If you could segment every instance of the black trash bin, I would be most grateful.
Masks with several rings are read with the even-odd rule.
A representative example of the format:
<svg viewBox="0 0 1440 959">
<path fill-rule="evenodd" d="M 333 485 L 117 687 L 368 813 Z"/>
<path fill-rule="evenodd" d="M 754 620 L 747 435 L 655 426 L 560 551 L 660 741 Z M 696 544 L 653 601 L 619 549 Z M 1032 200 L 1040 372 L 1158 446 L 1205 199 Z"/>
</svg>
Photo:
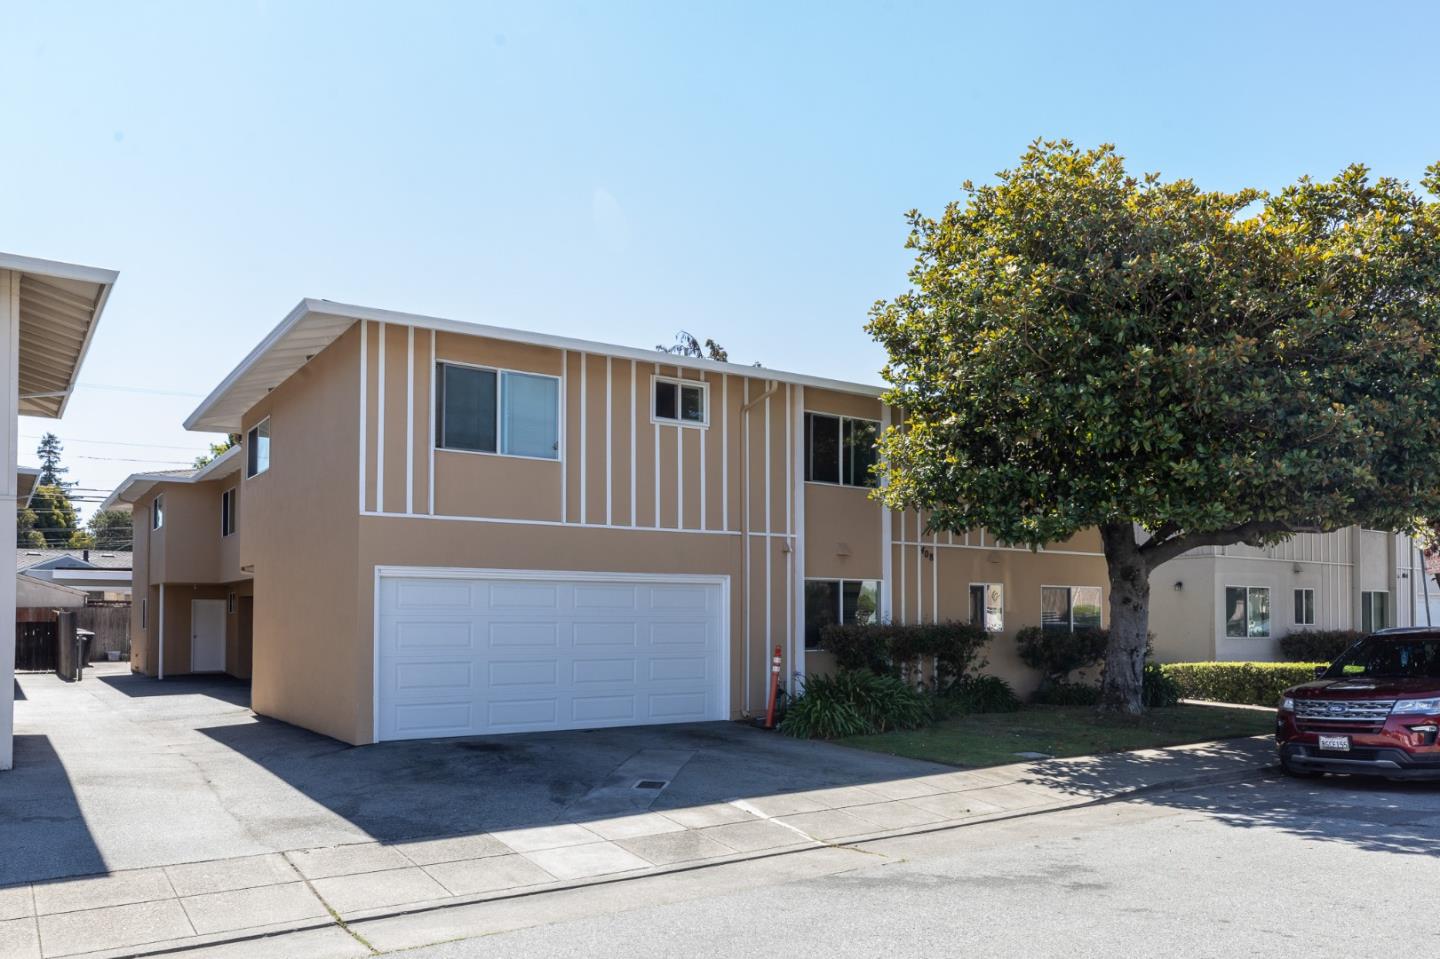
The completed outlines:
<svg viewBox="0 0 1440 959">
<path fill-rule="evenodd" d="M 75 630 L 77 647 L 76 680 L 83 679 L 83 670 L 91 663 L 92 649 L 95 635 L 93 631 L 78 628 Z"/>
</svg>

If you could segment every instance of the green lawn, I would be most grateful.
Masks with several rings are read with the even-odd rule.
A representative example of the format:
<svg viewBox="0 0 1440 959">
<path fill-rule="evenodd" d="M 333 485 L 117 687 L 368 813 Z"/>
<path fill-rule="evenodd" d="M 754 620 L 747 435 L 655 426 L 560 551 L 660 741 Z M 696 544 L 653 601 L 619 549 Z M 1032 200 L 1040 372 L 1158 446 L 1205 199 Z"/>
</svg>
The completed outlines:
<svg viewBox="0 0 1440 959">
<path fill-rule="evenodd" d="M 1035 752 L 1064 757 L 1177 745 L 1231 737 L 1272 734 L 1274 720 L 1272 712 L 1221 707 L 1182 705 L 1150 711 L 1139 719 L 1102 717 L 1089 707 L 1028 706 L 1015 713 L 978 714 L 947 719 L 927 728 L 840 739 L 840 744 L 868 750 L 965 767 L 1000 765 L 1025 761 L 1016 752 Z"/>
</svg>

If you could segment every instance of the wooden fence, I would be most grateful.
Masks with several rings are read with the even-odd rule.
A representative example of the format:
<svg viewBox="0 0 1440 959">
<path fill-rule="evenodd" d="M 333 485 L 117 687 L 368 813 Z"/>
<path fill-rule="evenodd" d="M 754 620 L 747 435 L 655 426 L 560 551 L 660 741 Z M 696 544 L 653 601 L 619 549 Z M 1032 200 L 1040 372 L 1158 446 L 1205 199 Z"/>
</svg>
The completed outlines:
<svg viewBox="0 0 1440 959">
<path fill-rule="evenodd" d="M 106 602 L 75 608 L 77 628 L 90 630 L 95 634 L 91 649 L 91 661 L 107 660 L 107 651 L 119 651 L 121 661 L 129 661 L 131 604 L 127 602 Z"/>
</svg>

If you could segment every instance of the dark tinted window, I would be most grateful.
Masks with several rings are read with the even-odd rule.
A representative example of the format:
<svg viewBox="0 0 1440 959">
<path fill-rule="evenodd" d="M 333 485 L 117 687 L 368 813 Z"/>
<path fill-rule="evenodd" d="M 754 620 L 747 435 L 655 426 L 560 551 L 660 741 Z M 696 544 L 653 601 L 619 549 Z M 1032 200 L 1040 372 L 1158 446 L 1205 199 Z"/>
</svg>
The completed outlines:
<svg viewBox="0 0 1440 959">
<path fill-rule="evenodd" d="M 845 418 L 843 424 L 844 466 L 845 470 L 843 480 L 847 485 L 864 486 L 874 486 L 874 479 L 869 471 L 876 461 L 876 445 L 877 424 L 872 421 Z"/>
<path fill-rule="evenodd" d="M 807 649 L 815 649 L 821 645 L 821 634 L 824 627 L 837 623 L 840 610 L 840 583 L 836 581 L 810 581 L 805 584 L 805 644 Z"/>
<path fill-rule="evenodd" d="M 654 414 L 657 419 L 678 419 L 678 390 L 676 384 L 671 382 L 656 380 L 654 384 L 655 393 L 654 400 Z"/>
<path fill-rule="evenodd" d="M 1354 645 L 1337 660 L 1326 673 L 1326 678 L 1340 678 L 1358 676 L 1377 678 L 1440 678 L 1440 639 L 1434 638 L 1403 639 L 1405 638 L 1370 638 Z"/>
<path fill-rule="evenodd" d="M 805 416 L 807 458 L 806 463 L 806 481 L 840 483 L 840 422 L 838 417 L 812 413 Z"/>
<path fill-rule="evenodd" d="M 444 364 L 439 364 L 437 372 L 437 404 L 440 414 L 437 418 L 437 446 L 450 449 L 486 452 L 496 452 L 496 372 Z"/>
</svg>

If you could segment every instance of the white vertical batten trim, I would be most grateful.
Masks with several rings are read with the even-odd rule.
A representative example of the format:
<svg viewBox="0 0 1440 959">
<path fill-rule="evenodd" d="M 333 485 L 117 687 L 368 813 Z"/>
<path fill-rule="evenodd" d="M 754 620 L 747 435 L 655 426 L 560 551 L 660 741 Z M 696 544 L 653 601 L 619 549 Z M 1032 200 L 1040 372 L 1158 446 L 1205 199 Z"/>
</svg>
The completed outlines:
<svg viewBox="0 0 1440 959">
<path fill-rule="evenodd" d="M 916 619 L 917 623 L 924 623 L 923 584 L 923 558 L 921 542 L 923 538 L 924 525 L 922 521 L 922 512 L 917 509 L 916 514 L 915 561 L 915 585 Z"/>
<path fill-rule="evenodd" d="M 892 592 L 894 585 L 892 581 L 893 571 L 893 534 L 892 530 L 893 516 L 891 509 L 882 505 L 881 514 L 881 542 L 882 546 L 881 565 L 882 587 L 881 592 L 882 598 L 881 621 L 888 621 L 892 616 L 893 601 Z M 882 433 L 889 428 L 891 421 L 891 413 L 889 405 L 882 403 L 881 420 Z M 881 475 L 881 487 L 888 486 L 888 477 Z"/>
<path fill-rule="evenodd" d="M 802 684 L 808 674 L 804 641 L 805 519 L 805 495 L 803 461 L 804 433 L 804 386 L 794 387 L 792 445 L 789 454 L 793 508 L 793 542 L 792 551 L 794 567 L 791 591 L 794 597 L 791 629 L 797 667 L 794 671 Z"/>
<path fill-rule="evenodd" d="M 386 380 L 386 323 L 381 320 L 378 324 L 379 336 L 379 344 L 377 353 L 378 367 L 377 398 L 377 432 L 376 447 L 377 467 L 376 498 L 376 511 L 381 514 L 385 514 L 384 487 L 385 462 Z"/>
<path fill-rule="evenodd" d="M 676 476 L 677 506 L 676 529 L 684 529 L 684 456 L 683 452 L 684 434 L 681 426 L 674 426 L 676 445 Z"/>
<path fill-rule="evenodd" d="M 568 393 L 567 386 L 569 377 L 568 350 L 562 350 L 562 367 L 559 423 L 560 427 L 561 491 L 561 507 L 560 520 L 563 524 L 568 522 L 568 484 L 569 462 L 566 424 L 568 420 Z"/>
<path fill-rule="evenodd" d="M 414 327 L 410 325 L 407 330 L 406 413 L 406 513 L 413 513 L 414 442 L 413 438 L 414 414 Z"/>
<path fill-rule="evenodd" d="M 633 527 L 638 526 L 637 507 L 637 457 L 636 444 L 637 390 L 636 382 L 637 372 L 637 362 L 631 359 L 630 386 L 630 421 L 629 425 L 630 439 L 629 449 L 630 461 L 630 482 L 629 486 L 630 508 L 629 525 Z"/>
<path fill-rule="evenodd" d="M 431 515 L 435 514 L 435 425 L 437 398 L 435 386 L 436 368 L 436 331 L 432 329 L 430 333 L 430 356 L 428 377 L 429 389 L 429 437 L 427 441 L 428 455 L 427 481 L 428 485 L 427 498 L 427 512 Z"/>
<path fill-rule="evenodd" d="M 588 353 L 579 353 L 580 371 L 579 386 L 580 394 L 580 424 L 579 481 L 580 503 L 579 515 L 581 524 L 587 523 L 587 398 L 587 381 Z"/>
<path fill-rule="evenodd" d="M 605 438 L 605 494 L 606 498 L 605 521 L 607 526 L 612 525 L 613 515 L 612 477 L 613 473 L 612 458 L 612 431 L 613 423 L 612 400 L 613 385 L 612 368 L 612 359 L 607 354 L 606 361 L 606 402 L 605 407 L 606 415 Z"/>
<path fill-rule="evenodd" d="M 906 513 L 902 511 L 897 518 L 900 524 L 900 538 L 902 545 L 899 551 L 899 580 L 898 584 L 899 606 L 899 622 L 903 624 L 908 623 L 907 584 L 907 570 L 906 551 L 903 545 L 906 534 Z"/>
<path fill-rule="evenodd" d="M 359 396 L 359 442 L 358 446 L 359 472 L 358 480 L 359 492 L 359 510 L 362 514 L 367 508 L 367 492 L 368 452 L 367 446 L 368 422 L 368 320 L 361 320 Z"/>
<path fill-rule="evenodd" d="M 932 554 L 930 558 L 932 574 L 932 623 L 939 623 L 938 608 L 938 560 L 940 554 L 938 548 L 938 535 L 932 532 Z"/>
<path fill-rule="evenodd" d="M 763 513 L 766 536 L 764 540 L 765 558 L 765 661 L 768 662 L 773 653 L 772 570 L 772 545 L 770 535 L 773 531 L 772 522 L 771 455 L 771 418 L 772 396 L 767 396 L 765 400 L 764 431 L 764 509 Z"/>
<path fill-rule="evenodd" d="M 661 513 L 660 450 L 660 427 L 652 415 L 650 419 L 654 445 L 653 469 L 654 475 L 653 483 L 654 507 L 654 528 L 658 529 L 661 525 Z M 659 375 L 660 367 L 657 362 L 654 366 L 655 376 Z M 650 396 L 653 403 L 653 383 L 651 384 Z"/>
<path fill-rule="evenodd" d="M 722 373 L 722 480 L 722 526 L 727 532 L 729 528 L 728 493 L 728 427 L 729 415 L 728 388 L 729 374 Z"/>
<path fill-rule="evenodd" d="M 707 504 L 707 461 L 706 448 L 712 431 L 708 428 L 699 431 L 699 468 L 700 490 L 700 510 L 699 529 L 704 530 L 708 529 Z M 704 378 L 706 383 L 705 400 L 708 406 L 712 396 L 712 392 L 709 388 L 709 378 L 707 374 Z M 706 409 L 705 413 L 708 422 L 713 422 L 713 409 Z"/>
</svg>

